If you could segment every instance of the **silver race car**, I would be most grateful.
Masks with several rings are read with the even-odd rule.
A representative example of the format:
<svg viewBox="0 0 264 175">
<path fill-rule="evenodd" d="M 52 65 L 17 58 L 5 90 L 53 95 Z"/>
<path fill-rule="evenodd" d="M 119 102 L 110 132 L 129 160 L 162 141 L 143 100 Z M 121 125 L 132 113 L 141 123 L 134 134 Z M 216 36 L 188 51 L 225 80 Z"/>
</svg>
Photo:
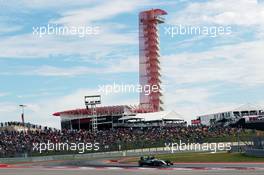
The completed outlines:
<svg viewBox="0 0 264 175">
<path fill-rule="evenodd" d="M 169 166 L 174 164 L 171 161 L 167 160 L 156 159 L 155 157 L 144 157 L 142 156 L 138 162 L 138 164 L 140 167 L 145 166 L 153 166 L 153 167 L 157 166 L 161 167 L 159 166 Z"/>
</svg>

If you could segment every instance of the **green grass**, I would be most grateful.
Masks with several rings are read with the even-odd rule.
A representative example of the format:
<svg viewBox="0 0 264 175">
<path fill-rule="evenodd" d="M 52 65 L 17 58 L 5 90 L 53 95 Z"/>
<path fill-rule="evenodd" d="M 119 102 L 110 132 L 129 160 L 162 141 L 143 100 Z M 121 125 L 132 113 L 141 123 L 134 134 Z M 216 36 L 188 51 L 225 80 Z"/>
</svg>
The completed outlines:
<svg viewBox="0 0 264 175">
<path fill-rule="evenodd" d="M 157 155 L 154 157 L 159 158 L 165 160 L 169 160 L 173 162 L 179 162 L 177 163 L 184 162 L 194 163 L 197 162 L 199 163 L 204 162 L 249 162 L 264 162 L 264 158 L 253 157 L 244 155 L 245 154 L 237 153 L 230 153 L 223 152 L 219 153 L 177 153 L 173 154 Z M 129 159 L 125 160 L 128 162 L 137 162 L 138 160 L 139 159 L 134 157 Z"/>
</svg>

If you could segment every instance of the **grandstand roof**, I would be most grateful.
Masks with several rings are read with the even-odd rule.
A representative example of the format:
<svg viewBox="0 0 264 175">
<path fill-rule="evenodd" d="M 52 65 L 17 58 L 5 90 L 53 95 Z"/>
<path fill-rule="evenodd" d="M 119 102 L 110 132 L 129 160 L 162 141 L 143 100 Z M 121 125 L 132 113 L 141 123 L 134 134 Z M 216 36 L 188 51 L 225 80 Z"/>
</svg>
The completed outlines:
<svg viewBox="0 0 264 175">
<path fill-rule="evenodd" d="M 235 109 L 234 111 L 250 111 L 261 110 L 264 109 L 259 106 L 255 105 L 254 105 L 250 103 L 243 105 Z"/>
<path fill-rule="evenodd" d="M 96 111 L 97 115 L 106 115 L 117 114 L 130 113 L 131 111 L 129 106 L 123 105 L 119 105 L 121 106 L 110 106 L 96 107 Z M 93 110 L 84 108 L 82 109 L 78 109 L 70 110 L 59 112 L 57 112 L 53 114 L 54 116 L 71 115 L 92 115 L 92 111 Z"/>
<path fill-rule="evenodd" d="M 163 111 L 161 112 L 145 113 L 140 113 L 135 116 L 126 116 L 119 119 L 120 120 L 130 120 L 137 119 L 145 121 L 151 121 L 168 120 L 172 120 L 176 121 L 176 120 L 180 121 L 184 121 L 183 120 L 182 116 L 177 113 L 174 111 Z"/>
<path fill-rule="evenodd" d="M 220 109 L 207 112 L 207 114 L 199 115 L 198 116 L 198 117 L 211 115 L 214 114 L 218 114 L 228 112 L 243 111 L 253 111 L 264 110 L 264 108 L 259 106 L 255 104 L 248 103 L 246 104 L 245 104 L 235 108 L 236 107 L 227 107 Z"/>
</svg>

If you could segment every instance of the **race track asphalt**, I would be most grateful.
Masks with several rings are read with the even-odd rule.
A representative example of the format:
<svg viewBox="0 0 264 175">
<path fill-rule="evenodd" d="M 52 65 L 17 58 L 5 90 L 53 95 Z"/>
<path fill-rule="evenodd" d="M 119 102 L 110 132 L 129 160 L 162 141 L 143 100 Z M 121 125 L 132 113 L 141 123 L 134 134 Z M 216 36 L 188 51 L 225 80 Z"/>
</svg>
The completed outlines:
<svg viewBox="0 0 264 175">
<path fill-rule="evenodd" d="M 135 164 L 125 164 L 108 161 L 110 159 L 94 159 L 94 160 L 54 161 L 39 162 L 10 165 L 0 168 L 0 175 L 142 175 L 197 175 L 264 175 L 264 163 L 185 163 L 175 164 L 174 166 L 166 167 L 142 167 L 144 168 L 139 167 Z"/>
<path fill-rule="evenodd" d="M 1 169 L 0 171 L 0 175 L 263 175 L 263 170 L 259 171 L 251 170 L 246 171 L 242 170 L 188 170 L 167 170 L 145 169 L 131 170 L 121 169 L 112 169 L 114 170 L 105 169 L 99 170 L 101 169 L 93 169 L 95 170 L 89 169 L 85 170 L 85 169 L 78 170 L 64 169 L 49 169 L 39 168 L 35 167 L 37 168 L 11 169 Z"/>
</svg>

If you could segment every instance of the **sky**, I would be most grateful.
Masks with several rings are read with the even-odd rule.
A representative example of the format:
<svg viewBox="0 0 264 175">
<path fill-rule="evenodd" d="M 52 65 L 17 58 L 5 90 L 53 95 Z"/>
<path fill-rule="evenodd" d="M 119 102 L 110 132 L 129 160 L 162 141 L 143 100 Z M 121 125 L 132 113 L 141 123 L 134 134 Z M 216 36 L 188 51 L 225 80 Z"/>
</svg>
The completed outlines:
<svg viewBox="0 0 264 175">
<path fill-rule="evenodd" d="M 140 11 L 157 8 L 163 9 L 168 13 L 165 17 L 166 22 L 159 26 L 162 84 L 164 88 L 164 100 L 166 110 L 173 110 L 182 115 L 185 120 L 189 121 L 198 115 L 235 108 L 248 103 L 264 107 L 264 2 L 260 0 L 240 0 L 239 2 L 231 0 L 195 0 L 169 0 L 165 1 L 153 0 L 113 0 L 109 1 L 97 0 L 56 0 L 12 0 L 6 1 L 0 0 L 0 122 L 20 120 L 20 111 L 19 104 L 25 104 L 25 120 L 27 122 L 60 128 L 60 119 L 51 115 L 55 112 L 71 109 L 84 108 L 83 96 L 88 95 L 98 94 L 99 86 L 111 84 L 138 84 L 138 15 Z M 34 34 L 34 29 L 49 25 L 55 27 L 87 27 L 100 29 L 95 33 L 82 37 L 78 35 L 64 35 L 48 34 L 41 36 Z M 102 95 L 102 105 L 135 105 L 139 103 L 139 95 L 135 93 L 111 93 Z M 202 28 L 229 28 L 229 32 L 215 36 L 204 34 L 178 34 L 172 35 L 171 29 L 179 29 L 179 26 L 187 27 L 194 26 Z"/>
</svg>

